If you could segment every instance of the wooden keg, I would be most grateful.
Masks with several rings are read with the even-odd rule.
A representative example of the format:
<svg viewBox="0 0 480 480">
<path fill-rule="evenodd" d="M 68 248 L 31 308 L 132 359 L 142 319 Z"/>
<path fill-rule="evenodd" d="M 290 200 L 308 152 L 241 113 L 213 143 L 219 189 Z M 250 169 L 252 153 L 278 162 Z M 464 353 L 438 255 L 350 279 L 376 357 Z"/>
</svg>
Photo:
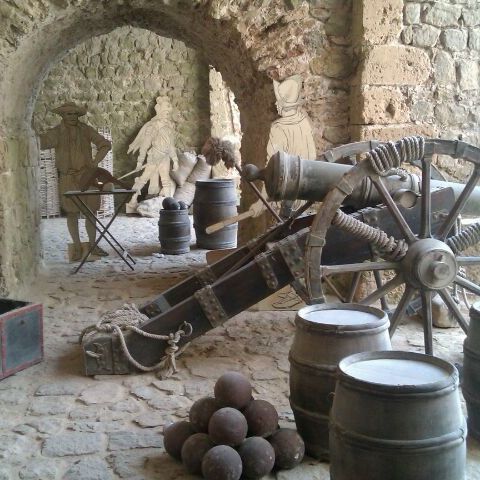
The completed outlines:
<svg viewBox="0 0 480 480">
<path fill-rule="evenodd" d="M 470 322 L 467 337 L 464 342 L 464 364 L 463 373 L 462 392 L 466 402 L 468 415 L 468 431 L 471 436 L 480 440 L 480 303 L 476 302 L 470 309 Z"/>
<path fill-rule="evenodd" d="M 188 210 L 169 210 L 161 209 L 158 223 L 159 229 L 159 239 L 161 246 L 161 252 L 165 254 L 177 255 L 187 253 L 190 251 L 191 228 L 190 221 L 188 214 Z"/>
<path fill-rule="evenodd" d="M 198 247 L 211 250 L 231 248 L 235 248 L 237 244 L 237 237 L 238 223 L 232 224 L 213 234 L 207 234 L 205 230 L 208 226 L 234 216 L 237 215 L 237 199 L 234 181 L 233 179 L 210 179 L 195 182 L 196 188 L 193 203 L 193 220 Z"/>
<path fill-rule="evenodd" d="M 349 356 L 339 363 L 338 377 L 331 414 L 330 433 L 330 474 L 332 480 L 465 480 L 466 454 L 466 425 L 461 409 L 458 388 L 458 372 L 452 364 L 431 356 L 411 352 L 388 351 L 384 352 L 366 352 Z"/>
<path fill-rule="evenodd" d="M 387 315 L 381 310 L 371 307 L 355 304 L 324 304 L 304 307 L 298 311 L 296 318 L 296 332 L 289 356 L 290 364 L 290 402 L 295 418 L 297 429 L 305 442 L 306 452 L 312 457 L 328 460 L 329 433 L 328 435 L 329 412 L 335 387 L 337 364 L 345 357 L 354 353 L 375 350 L 386 350 L 391 348 L 388 330 L 389 322 Z"/>
</svg>

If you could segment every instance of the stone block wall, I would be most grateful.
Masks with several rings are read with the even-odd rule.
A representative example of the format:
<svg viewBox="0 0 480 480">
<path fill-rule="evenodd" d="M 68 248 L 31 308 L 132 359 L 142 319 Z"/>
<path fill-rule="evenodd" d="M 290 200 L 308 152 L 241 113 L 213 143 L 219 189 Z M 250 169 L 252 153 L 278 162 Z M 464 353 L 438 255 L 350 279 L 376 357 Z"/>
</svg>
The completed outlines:
<svg viewBox="0 0 480 480">
<path fill-rule="evenodd" d="M 155 98 L 159 95 L 166 95 L 170 98 L 173 109 L 172 120 L 176 134 L 176 143 L 179 148 L 199 148 L 210 134 L 209 67 L 196 50 L 186 47 L 183 42 L 164 37 L 140 28 L 123 27 L 106 34 L 92 38 L 73 49 L 51 69 L 43 84 L 38 96 L 34 113 L 34 126 L 38 132 L 58 124 L 60 117 L 50 112 L 50 109 L 66 101 L 73 101 L 87 105 L 89 111 L 83 119 L 94 127 L 109 126 L 112 131 L 114 150 L 114 171 L 117 176 L 132 170 L 137 160 L 127 156 L 128 146 L 135 137 L 142 125 L 154 115 Z"/>
</svg>

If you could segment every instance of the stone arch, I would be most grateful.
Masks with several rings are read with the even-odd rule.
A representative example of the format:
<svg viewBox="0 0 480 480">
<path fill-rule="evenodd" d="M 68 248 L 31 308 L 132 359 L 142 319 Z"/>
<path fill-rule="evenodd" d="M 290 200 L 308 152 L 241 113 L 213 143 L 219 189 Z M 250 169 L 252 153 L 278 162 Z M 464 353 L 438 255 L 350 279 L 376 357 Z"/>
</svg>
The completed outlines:
<svg viewBox="0 0 480 480">
<path fill-rule="evenodd" d="M 0 61 L 3 67 L 0 77 L 0 92 L 4 100 L 0 108 L 0 173 L 4 174 L 0 180 L 2 202 L 0 208 L 0 289 L 11 292 L 16 291 L 34 274 L 39 252 L 39 214 L 35 196 L 38 149 L 31 122 L 36 95 L 43 80 L 51 65 L 58 61 L 69 49 L 93 36 L 106 33 L 119 26 L 128 25 L 148 29 L 160 35 L 175 38 L 202 52 L 206 58 L 221 74 L 235 95 L 240 109 L 243 134 L 242 155 L 247 162 L 259 163 L 263 161 L 269 125 L 274 115 L 271 82 L 265 72 L 266 68 L 260 69 L 248 44 L 248 36 L 241 32 L 241 22 L 229 11 L 221 11 L 214 2 L 197 1 L 121 0 L 114 2 L 99 2 L 95 0 L 45 0 L 27 12 L 19 13 L 21 29 L 17 27 L 8 32 L 2 45 Z M 17 204 L 8 206 L 8 199 L 17 200 Z"/>
</svg>

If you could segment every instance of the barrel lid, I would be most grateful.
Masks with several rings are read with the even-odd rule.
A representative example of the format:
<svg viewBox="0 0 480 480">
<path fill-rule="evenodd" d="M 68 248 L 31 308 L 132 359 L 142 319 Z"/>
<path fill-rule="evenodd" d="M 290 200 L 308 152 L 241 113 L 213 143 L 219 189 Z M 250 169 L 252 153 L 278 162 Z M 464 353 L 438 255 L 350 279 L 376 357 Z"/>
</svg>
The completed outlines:
<svg viewBox="0 0 480 480">
<path fill-rule="evenodd" d="M 308 327 L 323 330 L 329 330 L 333 329 L 340 330 L 356 330 L 375 327 L 384 324 L 388 323 L 388 317 L 382 310 L 372 307 L 358 304 L 336 303 L 332 304 L 311 305 L 300 309 L 297 314 L 297 325 L 301 324 Z"/>
<path fill-rule="evenodd" d="M 422 392 L 438 390 L 456 383 L 458 378 L 458 373 L 455 367 L 449 362 L 428 355 L 411 352 L 395 351 L 385 351 L 381 352 L 366 352 L 349 356 L 342 360 L 339 364 L 339 370 L 341 377 L 359 383 L 373 385 L 380 390 L 392 390 L 408 392 Z"/>
</svg>

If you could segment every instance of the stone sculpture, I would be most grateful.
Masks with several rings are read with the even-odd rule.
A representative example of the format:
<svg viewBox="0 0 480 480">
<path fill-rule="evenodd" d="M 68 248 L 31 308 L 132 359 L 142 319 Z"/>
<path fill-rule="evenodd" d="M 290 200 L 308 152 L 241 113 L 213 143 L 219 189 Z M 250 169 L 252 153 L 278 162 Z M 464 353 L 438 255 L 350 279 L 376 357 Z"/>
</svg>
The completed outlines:
<svg viewBox="0 0 480 480">
<path fill-rule="evenodd" d="M 61 206 L 67 217 L 67 226 L 73 242 L 72 261 L 81 260 L 82 254 L 78 223 L 80 210 L 71 200 L 62 195 L 68 191 L 81 190 L 81 179 L 85 172 L 99 164 L 111 148 L 111 143 L 90 126 L 79 121 L 79 118 L 87 113 L 86 107 L 77 105 L 71 101 L 51 110 L 62 117 L 60 124 L 44 133 L 39 135 L 41 149 L 55 148 L 56 166 L 59 172 L 59 187 Z M 95 244 L 96 234 L 95 225 L 86 220 L 86 228 L 90 245 Z M 101 199 L 97 196 L 90 196 L 84 200 L 92 211 L 98 210 Z M 97 245 L 92 253 L 100 256 L 109 255 Z M 96 157 L 92 159 L 92 143 L 97 147 Z"/>
<path fill-rule="evenodd" d="M 177 164 L 177 159 L 174 144 L 174 133 L 171 127 L 170 117 L 172 111 L 169 99 L 165 97 L 157 97 L 155 107 L 156 115 L 141 128 L 137 136 L 128 149 L 128 153 L 138 153 L 136 171 L 144 170 L 142 174 L 136 178 L 133 187 L 136 192 L 126 206 L 128 213 L 135 213 L 138 205 L 137 199 L 143 187 L 149 182 L 148 195 L 153 196 L 161 195 L 167 197 L 174 196 L 175 186 L 170 177 L 170 171 Z"/>
<path fill-rule="evenodd" d="M 302 78 L 298 75 L 294 75 L 281 82 L 273 81 L 277 110 L 280 117 L 272 123 L 267 148 L 267 162 L 275 152 L 282 151 L 293 155 L 297 155 L 306 160 L 314 160 L 316 157 L 316 151 L 310 119 L 301 107 L 303 101 L 301 97 L 302 83 Z M 259 199 L 249 208 L 253 212 L 253 216 L 257 217 L 267 209 Z M 262 193 L 266 198 L 266 192 L 264 187 Z"/>
</svg>

